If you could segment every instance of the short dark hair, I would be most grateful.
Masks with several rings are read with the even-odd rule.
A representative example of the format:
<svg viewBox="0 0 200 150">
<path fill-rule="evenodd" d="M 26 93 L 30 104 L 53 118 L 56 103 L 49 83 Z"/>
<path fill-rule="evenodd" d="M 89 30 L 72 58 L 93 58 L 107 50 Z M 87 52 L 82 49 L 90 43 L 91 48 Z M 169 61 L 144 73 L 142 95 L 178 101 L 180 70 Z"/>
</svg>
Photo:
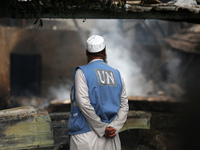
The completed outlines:
<svg viewBox="0 0 200 150">
<path fill-rule="evenodd" d="M 90 56 L 95 56 L 93 57 L 102 56 L 104 54 L 105 50 L 105 48 L 101 51 L 96 53 L 92 53 L 87 51 L 89 57 Z"/>
</svg>

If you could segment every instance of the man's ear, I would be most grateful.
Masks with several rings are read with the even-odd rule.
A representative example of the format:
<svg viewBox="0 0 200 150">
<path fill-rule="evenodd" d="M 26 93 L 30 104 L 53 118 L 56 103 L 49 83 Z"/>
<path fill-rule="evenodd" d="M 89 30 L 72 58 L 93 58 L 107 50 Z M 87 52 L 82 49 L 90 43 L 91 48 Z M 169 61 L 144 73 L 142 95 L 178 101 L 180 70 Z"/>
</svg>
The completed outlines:
<svg viewBox="0 0 200 150">
<path fill-rule="evenodd" d="M 106 55 L 106 50 L 105 48 L 104 55 L 105 57 Z"/>
<path fill-rule="evenodd" d="M 88 52 L 86 48 L 86 54 L 88 57 Z"/>
</svg>

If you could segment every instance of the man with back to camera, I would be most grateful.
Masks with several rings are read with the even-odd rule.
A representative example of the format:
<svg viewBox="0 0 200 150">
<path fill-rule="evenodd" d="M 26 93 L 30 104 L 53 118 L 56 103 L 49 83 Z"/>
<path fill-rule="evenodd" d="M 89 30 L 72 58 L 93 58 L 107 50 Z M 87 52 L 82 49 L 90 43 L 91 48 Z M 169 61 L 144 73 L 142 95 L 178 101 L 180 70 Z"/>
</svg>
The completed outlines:
<svg viewBox="0 0 200 150">
<path fill-rule="evenodd" d="M 88 61 L 87 65 L 77 67 L 74 72 L 74 78 L 75 82 L 71 92 L 71 109 L 68 126 L 70 139 L 70 150 L 121 150 L 121 145 L 118 133 L 123 126 L 127 118 L 128 108 L 128 100 L 126 95 L 126 91 L 124 82 L 120 75 L 119 71 L 113 68 L 106 64 L 106 46 L 103 37 L 97 35 L 93 35 L 87 39 L 87 46 L 86 53 Z"/>
</svg>

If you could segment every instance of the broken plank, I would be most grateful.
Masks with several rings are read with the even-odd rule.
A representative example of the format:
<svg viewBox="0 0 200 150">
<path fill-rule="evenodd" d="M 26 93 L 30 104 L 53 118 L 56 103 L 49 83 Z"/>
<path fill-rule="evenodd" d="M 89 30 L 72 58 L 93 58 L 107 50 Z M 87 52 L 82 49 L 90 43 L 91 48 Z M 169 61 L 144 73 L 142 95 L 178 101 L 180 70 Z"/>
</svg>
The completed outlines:
<svg viewBox="0 0 200 150">
<path fill-rule="evenodd" d="M 50 150 L 54 148 L 53 134 L 51 125 L 51 121 L 47 111 L 43 110 L 41 110 L 33 106 L 23 106 L 21 107 L 14 108 L 12 109 L 8 109 L 0 111 L 0 149 L 2 150 L 6 150 L 10 149 L 14 150 L 31 149 L 46 149 Z"/>
</svg>

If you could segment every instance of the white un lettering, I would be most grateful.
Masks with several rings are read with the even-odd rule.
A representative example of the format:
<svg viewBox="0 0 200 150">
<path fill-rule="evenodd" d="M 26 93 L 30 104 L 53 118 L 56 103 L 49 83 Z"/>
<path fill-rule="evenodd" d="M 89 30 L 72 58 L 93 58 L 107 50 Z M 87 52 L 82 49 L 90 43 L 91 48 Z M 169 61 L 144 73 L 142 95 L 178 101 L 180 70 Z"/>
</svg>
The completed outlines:
<svg viewBox="0 0 200 150">
<path fill-rule="evenodd" d="M 102 72 L 102 76 L 100 72 L 101 71 L 97 71 L 99 80 L 102 84 L 105 84 L 106 79 L 105 81 L 105 75 L 103 70 Z"/>
<path fill-rule="evenodd" d="M 99 85 L 105 85 L 112 86 L 116 86 L 116 82 L 115 77 L 113 71 L 100 69 L 95 69 L 95 71 L 97 75 L 99 81 Z"/>
<path fill-rule="evenodd" d="M 112 72 L 110 72 L 110 76 L 108 72 L 104 72 L 106 73 L 107 80 L 107 84 L 110 84 L 110 79 L 112 82 L 113 85 L 115 83 L 114 80 L 115 79 Z"/>
</svg>

